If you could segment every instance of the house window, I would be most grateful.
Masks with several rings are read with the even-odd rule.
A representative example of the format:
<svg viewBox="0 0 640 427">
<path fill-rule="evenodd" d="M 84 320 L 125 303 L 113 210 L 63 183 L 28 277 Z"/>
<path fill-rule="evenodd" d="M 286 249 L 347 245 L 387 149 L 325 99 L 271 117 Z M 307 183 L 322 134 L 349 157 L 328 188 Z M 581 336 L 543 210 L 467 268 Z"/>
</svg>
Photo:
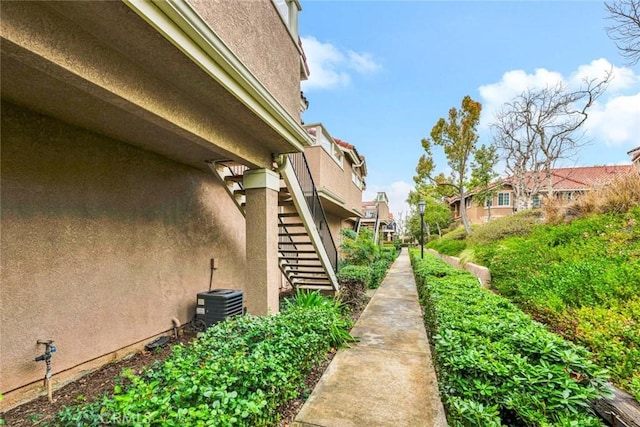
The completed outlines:
<svg viewBox="0 0 640 427">
<path fill-rule="evenodd" d="M 298 17 L 299 5 L 297 1 L 293 0 L 272 0 L 278 11 L 283 21 L 289 30 L 295 42 L 298 36 Z"/>
<path fill-rule="evenodd" d="M 331 156 L 336 163 L 343 169 L 343 160 L 344 154 L 340 148 L 332 139 L 328 138 L 325 134 L 321 132 L 316 138 L 316 139 L 327 153 Z"/>
<path fill-rule="evenodd" d="M 472 202 L 472 198 L 470 197 L 469 197 L 465 199 L 465 207 L 468 209 L 472 208 L 471 207 Z"/>
<path fill-rule="evenodd" d="M 566 194 L 566 200 L 568 201 L 572 201 L 573 199 L 573 193 L 569 192 L 567 193 Z"/>
<path fill-rule="evenodd" d="M 485 206 L 488 207 L 492 207 L 493 205 L 493 200 L 491 198 L 487 198 L 485 201 Z"/>
<path fill-rule="evenodd" d="M 505 192 L 503 193 L 498 193 L 498 206 L 501 207 L 511 206 L 510 199 L 510 193 Z"/>
<path fill-rule="evenodd" d="M 532 198 L 532 207 L 535 208 L 540 208 L 541 206 L 541 201 L 540 196 L 536 194 Z"/>
<path fill-rule="evenodd" d="M 352 170 L 352 182 L 361 190 L 363 190 L 364 184 L 363 180 L 362 179 L 356 172 Z"/>
</svg>

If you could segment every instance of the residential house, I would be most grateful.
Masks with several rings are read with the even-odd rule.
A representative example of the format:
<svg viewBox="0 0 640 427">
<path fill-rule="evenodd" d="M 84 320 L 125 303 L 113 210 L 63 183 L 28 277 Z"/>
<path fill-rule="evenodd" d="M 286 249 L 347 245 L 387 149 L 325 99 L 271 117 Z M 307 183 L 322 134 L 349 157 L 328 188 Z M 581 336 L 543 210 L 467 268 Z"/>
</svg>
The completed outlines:
<svg viewBox="0 0 640 427">
<path fill-rule="evenodd" d="M 389 201 L 386 192 L 378 192 L 373 201 L 367 201 L 362 203 L 362 209 L 365 215 L 356 223 L 356 232 L 359 232 L 363 227 L 369 229 L 373 232 L 375 244 L 377 243 L 381 232 L 385 241 L 391 241 L 395 232 L 395 223 L 392 215 L 389 210 Z"/>
<path fill-rule="evenodd" d="M 86 371 L 128 354 L 194 316 L 196 294 L 211 287 L 241 289 L 248 313 L 260 315 L 278 311 L 278 284 L 283 273 L 300 287 L 306 285 L 303 268 L 288 265 L 293 258 L 317 266 L 313 277 L 324 277 L 321 287 L 335 289 L 337 257 L 326 248 L 334 244 L 319 234 L 323 219 L 317 219 L 291 159 L 314 142 L 299 120 L 304 103 L 299 83 L 308 73 L 297 32 L 298 0 L 224 1 L 185 0 L 125 2 L 3 2 L 1 36 L 2 141 L 0 339 L 0 411 L 41 392 L 45 364 L 33 360 L 45 350 L 38 340 L 54 340 L 58 350 L 52 358 L 54 388 Z M 301 241 L 293 246 L 281 243 L 289 237 Z M 284 221 L 300 221 L 296 232 L 293 225 L 282 226 Z"/>
<path fill-rule="evenodd" d="M 553 188 L 555 197 L 562 200 L 570 201 L 582 194 L 589 191 L 596 190 L 607 184 L 614 177 L 626 173 L 631 169 L 631 165 L 619 165 L 615 166 L 602 166 L 559 168 L 551 170 Z M 470 223 L 482 223 L 487 222 L 489 214 L 489 204 L 491 212 L 491 218 L 497 218 L 509 215 L 519 209 L 528 208 L 538 208 L 542 206 L 546 189 L 546 185 L 541 189 L 539 194 L 533 194 L 525 206 L 516 207 L 512 178 L 507 178 L 492 184 L 493 187 L 500 187 L 496 194 L 490 201 L 484 200 L 477 200 L 475 190 L 470 191 L 465 200 L 468 216 Z M 455 218 L 460 218 L 460 197 L 449 198 L 449 204 Z"/>
</svg>

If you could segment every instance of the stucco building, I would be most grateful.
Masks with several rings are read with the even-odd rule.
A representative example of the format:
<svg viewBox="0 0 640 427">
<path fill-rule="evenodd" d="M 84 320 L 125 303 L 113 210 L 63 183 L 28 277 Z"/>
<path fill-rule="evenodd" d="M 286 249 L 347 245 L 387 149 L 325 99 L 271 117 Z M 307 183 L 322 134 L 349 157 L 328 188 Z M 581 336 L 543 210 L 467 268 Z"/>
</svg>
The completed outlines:
<svg viewBox="0 0 640 427">
<path fill-rule="evenodd" d="M 561 168 L 552 169 L 551 174 L 554 197 L 561 200 L 570 201 L 586 192 L 596 190 L 607 184 L 612 178 L 630 172 L 632 165 L 613 165 L 611 166 L 600 166 Z M 520 209 L 537 208 L 541 207 L 544 202 L 546 187 L 541 188 L 539 193 L 534 194 L 520 206 L 517 206 L 515 194 L 511 178 L 507 178 L 491 185 L 496 189 L 496 193 L 490 201 L 477 199 L 475 190 L 470 191 L 465 200 L 469 221 L 476 224 L 488 222 L 490 204 L 491 218 L 497 218 L 509 215 Z M 460 218 L 460 197 L 454 197 L 448 200 L 450 207 L 455 218 Z M 547 182 L 540 178 L 539 182 Z"/>
<path fill-rule="evenodd" d="M 122 2 L 2 2 L 1 53 L 2 103 L 0 351 L 0 410 L 42 392 L 43 364 L 33 361 L 43 350 L 37 340 L 55 340 L 58 351 L 52 359 L 54 387 L 91 369 L 133 351 L 193 317 L 197 293 L 208 289 L 212 265 L 216 266 L 212 287 L 242 290 L 248 312 L 260 315 L 278 311 L 278 293 L 282 275 L 299 286 L 335 289 L 336 254 L 328 254 L 332 242 L 322 234 L 322 223 L 336 227 L 337 219 L 352 211 L 358 192 L 334 190 L 326 183 L 317 193 L 337 202 L 327 208 L 328 219 L 316 219 L 292 159 L 315 142 L 299 120 L 304 103 L 299 86 L 308 73 L 297 31 L 298 1 L 234 1 L 178 0 L 151 2 L 126 0 Z M 319 285 L 304 276 L 302 264 L 313 265 L 312 278 L 323 277 Z M 344 173 L 359 160 L 345 151 Z M 333 176 L 322 169 L 323 179 Z"/>
</svg>

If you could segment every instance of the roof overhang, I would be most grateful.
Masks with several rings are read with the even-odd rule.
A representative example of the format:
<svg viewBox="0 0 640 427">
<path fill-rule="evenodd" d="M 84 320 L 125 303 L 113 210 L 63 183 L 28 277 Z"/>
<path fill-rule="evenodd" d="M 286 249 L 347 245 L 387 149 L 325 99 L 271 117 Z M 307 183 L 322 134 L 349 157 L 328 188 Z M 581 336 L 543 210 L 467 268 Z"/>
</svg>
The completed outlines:
<svg viewBox="0 0 640 427">
<path fill-rule="evenodd" d="M 329 190 L 325 187 L 318 187 L 317 189 L 319 197 L 322 199 L 322 205 L 325 211 L 329 214 L 345 219 L 355 216 L 361 216 L 358 212 L 345 206 L 347 200 L 345 200 Z"/>
<path fill-rule="evenodd" d="M 251 166 L 270 167 L 273 154 L 297 152 L 310 143 L 310 137 L 294 117 L 290 115 L 238 59 L 191 7 L 187 2 L 180 0 L 157 2 L 131 0 L 124 2 L 8 2 L 2 6 L 2 99 L 69 123 L 163 155 L 180 162 L 207 169 L 206 160 L 232 159 Z"/>
</svg>

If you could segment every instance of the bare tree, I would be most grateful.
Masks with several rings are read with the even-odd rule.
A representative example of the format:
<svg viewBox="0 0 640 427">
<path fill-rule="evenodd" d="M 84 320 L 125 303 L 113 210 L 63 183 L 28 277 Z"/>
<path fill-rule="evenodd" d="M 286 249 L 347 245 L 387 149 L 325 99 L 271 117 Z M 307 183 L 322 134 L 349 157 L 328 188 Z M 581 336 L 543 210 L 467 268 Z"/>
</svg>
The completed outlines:
<svg viewBox="0 0 640 427">
<path fill-rule="evenodd" d="M 605 91 L 611 78 L 611 71 L 607 71 L 603 79 L 585 80 L 583 87 L 575 91 L 569 91 L 565 83 L 540 89 L 529 89 L 516 97 L 513 101 L 506 103 L 498 113 L 492 127 L 494 142 L 505 160 L 507 172 L 511 175 L 516 201 L 516 208 L 526 208 L 532 195 L 537 194 L 546 186 L 546 196 L 553 199 L 553 179 L 551 171 L 559 160 L 575 158 L 580 148 L 585 145 L 584 133 L 581 129 L 588 117 L 588 111 Z"/>
<path fill-rule="evenodd" d="M 618 0 L 610 3 L 605 3 L 606 8 L 610 15 L 607 18 L 613 21 L 613 25 L 607 27 L 606 30 L 609 37 L 613 40 L 623 56 L 628 60 L 630 65 L 636 65 L 640 60 L 640 0 Z"/>
</svg>

